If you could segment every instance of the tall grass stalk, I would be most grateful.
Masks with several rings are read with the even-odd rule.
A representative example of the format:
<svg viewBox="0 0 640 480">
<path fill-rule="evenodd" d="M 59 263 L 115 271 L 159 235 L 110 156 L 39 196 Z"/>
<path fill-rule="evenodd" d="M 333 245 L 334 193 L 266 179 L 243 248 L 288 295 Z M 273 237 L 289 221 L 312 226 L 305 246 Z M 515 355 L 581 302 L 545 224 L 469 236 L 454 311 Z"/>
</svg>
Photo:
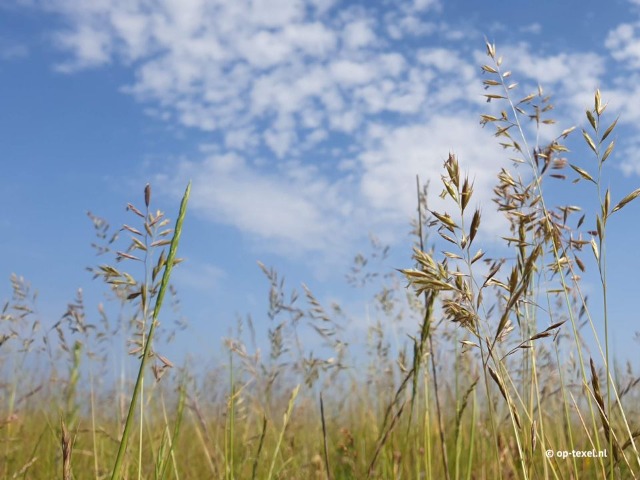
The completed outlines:
<svg viewBox="0 0 640 480">
<path fill-rule="evenodd" d="M 235 416 L 236 394 L 233 359 L 234 352 L 230 348 L 229 353 L 229 388 L 230 392 L 227 404 L 227 423 L 225 439 L 225 478 L 228 480 L 235 480 L 235 457 L 234 453 L 235 443 Z"/>
<path fill-rule="evenodd" d="M 457 251 L 444 251 L 442 261 L 435 261 L 432 253 L 420 248 L 415 255 L 421 269 L 402 270 L 419 295 L 429 292 L 446 293 L 441 302 L 445 317 L 467 329 L 475 338 L 475 342 L 463 341 L 469 348 L 476 349 L 482 362 L 489 420 L 495 443 L 496 466 L 501 464 L 501 434 L 498 427 L 499 416 L 491 399 L 496 386 L 505 403 L 510 423 L 518 467 L 513 466 L 525 480 L 534 474 L 532 467 L 537 430 L 545 433 L 545 420 L 539 412 L 536 419 L 533 412 L 542 408 L 544 398 L 540 391 L 534 341 L 551 336 L 557 337 L 564 320 L 555 321 L 543 331 L 538 330 L 538 299 L 543 295 L 563 294 L 579 361 L 579 369 L 591 418 L 591 431 L 598 433 L 597 418 L 600 418 L 610 455 L 608 475 L 613 477 L 620 468 L 620 459 L 632 473 L 634 471 L 617 438 L 612 403 L 621 405 L 610 367 L 607 304 L 605 232 L 606 220 L 612 214 L 640 195 L 640 188 L 625 197 L 611 210 L 609 190 L 603 194 L 600 186 L 602 165 L 613 149 L 614 141 L 601 153 L 600 146 L 617 125 L 615 120 L 600 137 L 599 125 L 604 106 L 596 90 L 594 111 L 587 111 L 587 117 L 596 135 L 596 141 L 583 129 L 583 138 L 596 156 L 598 164 L 597 180 L 583 168 L 568 164 L 582 179 L 596 184 L 602 212 L 595 215 L 597 229 L 590 242 L 585 242 L 566 236 L 568 215 L 579 207 L 548 208 L 543 188 L 543 177 L 550 169 L 562 169 L 568 162 L 557 155 L 569 150 L 561 143 L 574 129 L 567 129 L 546 146 L 531 147 L 520 118 L 526 116 L 534 120 L 536 128 L 554 122 L 542 116 L 552 108 L 541 89 L 517 102 L 511 99 L 517 84 L 510 79 L 511 72 L 501 70 L 502 58 L 497 55 L 495 46 L 487 42 L 487 53 L 494 64 L 482 66 L 484 72 L 495 78 L 483 81 L 486 88 L 501 88 L 502 92 L 485 94 L 487 101 L 505 101 L 512 115 L 503 110 L 499 116 L 482 114 L 482 124 L 496 123 L 496 137 L 507 138 L 501 145 L 521 156 L 516 161 L 530 165 L 533 179 L 528 185 L 505 169 L 499 175 L 499 185 L 495 188 L 496 201 L 509 220 L 512 235 L 504 240 L 515 247 L 516 259 L 510 275 L 502 281 L 497 275 L 506 260 L 487 260 L 490 270 L 483 283 L 472 266 L 485 255 L 482 250 L 472 251 L 471 247 L 479 228 L 481 216 L 477 208 L 468 224 L 465 209 L 473 192 L 473 185 L 468 178 L 461 179 L 457 159 L 451 154 L 446 162 L 442 197 L 451 199 L 460 213 L 454 217 L 445 212 L 430 211 L 436 219 L 432 223 L 443 240 L 455 246 Z M 607 383 L 606 402 L 600 392 L 598 374 L 592 360 L 588 369 L 583 354 L 583 345 L 571 296 L 572 291 L 580 292 L 574 264 L 584 271 L 584 265 L 576 253 L 585 244 L 591 243 L 601 279 L 604 307 L 604 353 L 584 299 L 580 298 L 603 358 Z M 484 299 L 490 287 L 496 288 L 498 301 L 497 325 L 492 325 L 490 311 Z M 622 425 L 637 458 L 634 441 L 624 410 L 619 408 Z M 518 326 L 521 340 L 515 348 L 508 346 L 509 333 Z M 560 288 L 541 291 L 540 286 L 558 276 Z M 520 369 L 515 369 L 509 357 L 521 352 Z M 572 421 L 566 412 L 570 443 L 572 438 Z M 544 471 L 557 471 L 546 457 Z M 594 437 L 596 448 L 601 449 L 597 433 Z M 518 140 L 509 133 L 512 128 L 518 132 Z M 578 472 L 576 461 L 572 459 L 574 473 Z M 456 457 L 456 479 L 460 462 Z M 566 178 L 559 174 L 551 174 L 557 178 Z M 502 468 L 495 473 L 502 476 Z"/>
<path fill-rule="evenodd" d="M 272 480 L 274 473 L 275 465 L 280 452 L 281 447 L 285 432 L 291 418 L 293 412 L 294 404 L 300 390 L 300 385 L 297 385 L 291 393 L 288 403 L 286 411 L 283 416 L 283 424 L 278 437 L 272 457 L 267 477 L 267 480 Z"/>
<path fill-rule="evenodd" d="M 135 409 L 142 387 L 143 379 L 145 372 L 145 367 L 151 350 L 151 346 L 161 307 L 169 284 L 169 280 L 176 256 L 191 189 L 191 182 L 189 182 L 181 202 L 178 215 L 165 266 L 154 308 L 150 326 L 146 338 L 138 372 L 128 411 L 123 433 L 120 442 L 111 477 L 112 480 L 118 480 L 122 478 L 122 466 L 133 422 Z M 142 429 L 139 434 L 142 436 Z"/>
</svg>

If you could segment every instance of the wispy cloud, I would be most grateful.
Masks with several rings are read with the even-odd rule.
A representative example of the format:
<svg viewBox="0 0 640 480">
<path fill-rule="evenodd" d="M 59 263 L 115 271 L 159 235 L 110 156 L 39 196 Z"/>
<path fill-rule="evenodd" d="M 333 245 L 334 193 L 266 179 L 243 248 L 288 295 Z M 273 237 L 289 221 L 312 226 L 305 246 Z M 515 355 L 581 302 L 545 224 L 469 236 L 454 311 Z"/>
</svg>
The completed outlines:
<svg viewBox="0 0 640 480">
<path fill-rule="evenodd" d="M 195 262 L 191 261 L 175 271 L 175 275 L 174 279 L 179 288 L 183 288 L 200 292 L 210 292 L 218 290 L 221 282 L 225 279 L 226 275 L 225 271 L 216 265 L 204 262 Z"/>
<path fill-rule="evenodd" d="M 537 22 L 533 22 L 533 23 L 520 27 L 519 31 L 523 33 L 536 34 L 540 34 L 542 31 L 542 26 L 541 24 Z"/>
<path fill-rule="evenodd" d="M 192 208 L 204 218 L 232 225 L 251 235 L 269 241 L 272 250 L 295 252 L 291 251 L 292 245 L 300 254 L 306 250 L 317 250 L 337 246 L 347 233 L 342 227 L 352 208 L 344 200 L 346 196 L 339 183 L 330 183 L 316 174 L 314 166 L 291 163 L 276 174 L 249 165 L 244 158 L 234 153 L 210 155 L 205 161 L 183 161 L 170 176 L 159 176 L 157 180 L 163 188 L 179 188 L 190 179 L 193 179 L 193 191 Z"/>
<path fill-rule="evenodd" d="M 0 59 L 5 60 L 14 60 L 24 58 L 29 55 L 29 49 L 26 45 L 4 38 L 0 38 Z"/>
</svg>

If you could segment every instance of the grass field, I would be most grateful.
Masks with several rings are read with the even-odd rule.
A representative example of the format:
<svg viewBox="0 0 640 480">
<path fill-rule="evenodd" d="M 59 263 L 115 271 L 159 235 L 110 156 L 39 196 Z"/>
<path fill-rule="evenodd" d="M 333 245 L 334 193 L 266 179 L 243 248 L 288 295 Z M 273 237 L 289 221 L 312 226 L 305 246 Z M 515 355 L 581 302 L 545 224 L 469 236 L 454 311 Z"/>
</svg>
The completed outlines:
<svg viewBox="0 0 640 480">
<path fill-rule="evenodd" d="M 518 94 L 493 45 L 487 44 L 488 63 L 483 67 L 488 100 L 501 105 L 501 113 L 483 115 L 481 120 L 520 167 L 496 172 L 495 204 L 507 220 L 503 258 L 488 258 L 478 244 L 483 225 L 481 211 L 473 209 L 473 181 L 464 175 L 453 153 L 443 165 L 442 186 L 416 184 L 415 265 L 398 265 L 404 285 L 387 278 L 372 301 L 389 324 L 412 318 L 415 329 L 403 347 L 392 349 L 387 325 L 378 321 L 356 354 L 341 336 L 343 315 L 338 306 L 324 306 L 305 288 L 299 298 L 286 290 L 278 272 L 261 264 L 269 284 L 269 351 L 260 353 L 244 335 L 226 340 L 227 360 L 213 371 L 175 365 L 153 349 L 154 339 L 173 334 L 157 322 L 161 308 L 174 299 L 169 276 L 179 260 L 179 242 L 191 190 L 187 185 L 175 225 L 152 208 L 151 187 L 144 189 L 144 207 L 129 206 L 132 222 L 118 231 L 130 241 L 122 250 L 105 220 L 91 215 L 97 236 L 95 248 L 110 261 L 91 270 L 106 283 L 119 313 L 116 320 L 101 308 L 99 321 L 91 323 L 80 291 L 56 326 L 39 329 L 33 293 L 25 279 L 12 276 L 13 295 L 3 307 L 0 331 L 0 478 L 36 479 L 70 478 L 187 479 L 536 479 L 637 478 L 640 474 L 640 378 L 630 365 L 620 366 L 610 348 L 607 296 L 607 222 L 640 194 L 609 191 L 602 177 L 615 145 L 612 134 L 617 123 L 597 91 L 587 113 L 587 130 L 567 129 L 547 145 L 538 145 L 528 134 L 550 121 L 550 101 L 541 90 L 526 96 Z M 595 212 L 583 212 L 576 206 L 550 205 L 543 189 L 550 180 L 589 182 L 599 203 Z M 136 376 L 104 385 L 118 363 L 112 344 L 114 328 L 126 342 L 130 360 L 140 368 Z M 603 311 L 589 310 L 579 277 L 587 267 L 599 274 Z M 570 135 L 581 135 L 593 157 L 591 167 L 574 165 L 563 142 Z M 327 356 L 312 356 L 300 342 L 302 324 L 322 340 Z M 451 203 L 449 213 L 429 209 L 428 194 L 434 189 Z M 354 283 L 367 280 L 358 276 L 367 259 L 357 256 L 352 270 Z M 242 321 L 242 328 L 256 337 L 251 319 Z M 374 243 L 378 255 L 384 255 L 384 247 Z M 140 275 L 125 273 L 131 265 Z"/>
</svg>

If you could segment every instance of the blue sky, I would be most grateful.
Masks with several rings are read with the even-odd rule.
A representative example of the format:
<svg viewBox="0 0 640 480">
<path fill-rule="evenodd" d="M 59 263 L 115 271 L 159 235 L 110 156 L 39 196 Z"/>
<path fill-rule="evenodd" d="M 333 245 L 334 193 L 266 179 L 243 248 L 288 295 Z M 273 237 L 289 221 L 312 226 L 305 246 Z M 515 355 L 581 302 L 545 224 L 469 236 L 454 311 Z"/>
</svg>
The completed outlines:
<svg viewBox="0 0 640 480">
<path fill-rule="evenodd" d="M 546 139 L 572 125 L 585 126 L 584 110 L 592 106 L 594 89 L 601 88 L 611 120 L 619 113 L 618 146 L 610 161 L 609 179 L 614 203 L 640 184 L 640 1 L 574 2 L 377 1 L 301 0 L 144 0 L 0 0 L 0 81 L 3 88 L 0 133 L 3 173 L 0 177 L 0 264 L 6 280 L 2 298 L 10 295 L 9 274 L 24 275 L 40 292 L 39 307 L 44 323 L 54 324 L 79 286 L 96 303 L 104 290 L 83 268 L 98 263 L 90 247 L 94 232 L 85 214 L 87 209 L 117 225 L 132 221 L 124 208 L 128 200 L 140 204 L 145 183 L 152 183 L 155 204 L 174 218 L 181 193 L 190 178 L 195 183 L 180 254 L 189 260 L 178 268 L 175 279 L 191 328 L 176 339 L 173 355 L 216 353 L 238 314 L 253 313 L 259 330 L 265 332 L 268 283 L 256 265 L 259 260 L 283 273 L 292 287 L 306 282 L 322 301 L 341 301 L 359 321 L 351 326 L 353 334 L 367 330 L 366 303 L 361 292 L 350 290 L 343 279 L 355 254 L 367 249 L 370 232 L 392 247 L 383 270 L 410 267 L 409 221 L 415 213 L 414 175 L 439 186 L 442 163 L 453 150 L 476 183 L 475 203 L 483 209 L 483 239 L 490 249 L 502 223 L 490 203 L 493 178 L 508 157 L 479 122 L 479 114 L 496 110 L 483 99 L 481 64 L 485 63 L 484 38 L 494 41 L 525 96 L 540 83 L 555 99 L 557 125 L 542 132 Z M 637 249 L 639 207 L 631 204 L 611 224 L 610 278 L 615 347 L 624 358 L 638 346 L 631 338 L 638 327 L 635 273 L 640 266 Z M 586 185 L 550 192 L 564 203 L 588 202 Z M 570 143 L 573 162 L 593 161 L 577 136 Z M 587 290 L 598 281 L 587 275 Z"/>
</svg>

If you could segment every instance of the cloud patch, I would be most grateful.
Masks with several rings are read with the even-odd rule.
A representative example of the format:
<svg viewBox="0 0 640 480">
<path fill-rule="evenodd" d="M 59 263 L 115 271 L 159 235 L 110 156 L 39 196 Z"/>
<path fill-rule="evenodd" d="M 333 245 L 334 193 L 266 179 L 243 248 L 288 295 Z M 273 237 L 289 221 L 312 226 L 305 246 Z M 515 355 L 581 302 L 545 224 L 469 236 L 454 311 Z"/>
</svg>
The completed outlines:
<svg viewBox="0 0 640 480">
<path fill-rule="evenodd" d="M 70 55 L 58 68 L 66 72 L 118 63 L 129 66 L 134 78 L 123 90 L 151 107 L 155 115 L 191 128 L 221 133 L 222 142 L 199 157 L 180 161 L 158 178 L 163 186 L 178 196 L 188 178 L 194 180 L 192 206 L 202 218 L 231 225 L 280 252 L 334 251 L 367 236 L 368 231 L 385 232 L 389 239 L 413 215 L 415 206 L 414 182 L 416 173 L 439 190 L 442 163 L 451 151 L 458 155 L 463 168 L 475 182 L 475 200 L 483 209 L 483 223 L 491 231 L 502 225 L 490 202 L 494 178 L 508 156 L 478 123 L 479 114 L 505 107 L 485 103 L 480 67 L 487 60 L 481 48 L 482 34 L 462 30 L 444 20 L 445 4 L 434 0 L 386 2 L 386 9 L 353 5 L 333 0 L 170 0 L 165 2 L 56 0 L 54 8 L 68 19 L 68 27 L 56 34 L 58 45 Z M 517 98 L 524 97 L 541 84 L 559 100 L 554 115 L 563 127 L 581 120 L 596 87 L 609 87 L 612 99 L 622 95 L 623 89 L 605 78 L 607 57 L 594 51 L 566 52 L 539 52 L 523 41 L 500 49 L 510 70 L 523 82 Z M 631 69 L 640 69 L 637 23 L 625 23 L 610 32 L 604 42 L 614 61 L 623 62 Z M 533 34 L 541 31 L 539 24 L 522 24 L 520 31 Z M 631 88 L 631 99 L 640 94 Z M 630 163 L 626 171 L 637 171 Z"/>
<path fill-rule="evenodd" d="M 317 174 L 314 167 L 291 163 L 278 174 L 266 172 L 258 166 L 251 165 L 242 157 L 233 153 L 209 155 L 204 161 L 181 161 L 176 171 L 169 175 L 159 175 L 156 181 L 160 187 L 176 191 L 191 178 L 193 182 L 191 208 L 202 218 L 232 225 L 253 237 L 268 241 L 273 251 L 296 253 L 313 250 L 323 250 L 329 246 L 337 246 L 345 238 L 344 221 L 352 211 L 344 193 L 340 192 L 340 183 L 330 183 Z"/>
</svg>

